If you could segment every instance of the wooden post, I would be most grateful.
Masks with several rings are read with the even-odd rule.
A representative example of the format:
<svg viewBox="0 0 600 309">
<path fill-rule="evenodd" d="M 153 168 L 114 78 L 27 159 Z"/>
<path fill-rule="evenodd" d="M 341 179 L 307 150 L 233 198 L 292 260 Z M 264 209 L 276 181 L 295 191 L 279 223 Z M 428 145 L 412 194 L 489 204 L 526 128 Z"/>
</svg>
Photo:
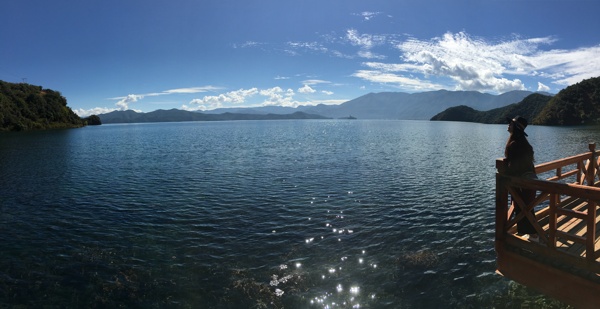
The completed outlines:
<svg viewBox="0 0 600 309">
<path fill-rule="evenodd" d="M 587 219 L 586 252 L 586 256 L 587 260 L 591 262 L 595 261 L 596 257 L 595 247 L 596 233 L 596 201 L 588 200 Z M 587 183 L 588 186 L 594 186 L 595 179 L 596 165 L 595 143 L 589 143 L 589 148 L 591 155 L 588 168 Z"/>
<path fill-rule="evenodd" d="M 595 143 L 589 143 L 588 147 L 591 153 L 591 155 L 588 166 L 587 175 L 587 184 L 588 186 L 592 186 L 594 185 L 595 173 L 596 168 L 595 165 L 596 160 L 595 159 Z"/>
<path fill-rule="evenodd" d="M 587 219 L 586 252 L 586 257 L 589 262 L 594 262 L 596 258 L 595 246 L 596 234 L 596 226 L 595 222 L 596 214 L 596 202 L 591 200 L 588 201 Z"/>
</svg>

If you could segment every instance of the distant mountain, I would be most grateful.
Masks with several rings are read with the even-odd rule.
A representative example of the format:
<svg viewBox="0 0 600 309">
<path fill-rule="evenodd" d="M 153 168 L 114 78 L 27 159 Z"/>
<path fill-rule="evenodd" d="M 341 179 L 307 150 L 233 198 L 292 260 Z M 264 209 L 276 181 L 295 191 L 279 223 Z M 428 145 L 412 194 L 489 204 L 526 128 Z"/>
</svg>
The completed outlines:
<svg viewBox="0 0 600 309">
<path fill-rule="evenodd" d="M 499 108 L 492 109 L 487 111 L 479 111 L 467 106 L 463 105 L 449 108 L 431 118 L 431 120 L 438 121 L 459 121 L 468 122 L 491 123 L 506 123 L 506 118 L 508 117 L 512 118 L 519 115 L 531 121 L 534 117 L 535 119 L 553 97 L 539 93 L 535 93 L 528 96 L 518 103 Z"/>
<path fill-rule="evenodd" d="M 206 111 L 202 111 L 202 113 L 207 114 L 237 113 L 240 114 L 261 114 L 265 115 L 268 114 L 291 114 L 298 111 L 303 111 L 303 108 L 298 108 L 279 106 L 263 106 L 265 107 L 243 108 L 222 108 L 211 110 Z"/>
<path fill-rule="evenodd" d="M 327 105 L 321 105 L 314 107 L 307 107 L 304 111 L 329 117 L 336 118 L 352 115 L 360 119 L 396 119 L 419 120 L 429 119 L 436 114 L 450 107 L 462 105 L 477 109 L 484 110 L 505 106 L 509 104 L 518 102 L 533 92 L 525 91 L 514 91 L 499 95 L 494 95 L 471 91 L 452 91 L 441 90 L 435 91 L 410 94 L 399 92 L 370 93 L 337 106 Z"/>
<path fill-rule="evenodd" d="M 332 118 L 342 118 L 351 115 L 360 119 L 399 119 L 418 120 L 429 119 L 434 115 L 447 108 L 459 105 L 463 105 L 482 110 L 486 110 L 499 107 L 518 102 L 533 92 L 525 91 L 513 91 L 498 95 L 494 95 L 471 91 L 451 91 L 441 90 L 436 91 L 408 94 L 410 93 L 395 92 L 370 93 L 339 105 L 300 106 L 296 108 L 271 106 L 265 107 L 243 108 L 225 108 L 202 112 L 208 114 L 215 114 L 227 112 L 251 114 L 285 114 L 300 111 Z"/>
<path fill-rule="evenodd" d="M 498 95 L 494 95 L 471 91 L 451 91 L 442 90 L 412 94 L 399 92 L 370 93 L 339 105 L 326 105 L 290 107 L 272 106 L 248 108 L 223 108 L 209 111 L 197 112 L 191 112 L 174 109 L 167 111 L 163 110 L 147 113 L 137 113 L 132 111 L 116 112 L 100 115 L 101 123 L 135 122 L 195 121 L 229 120 L 248 119 L 277 119 L 278 115 L 283 116 L 287 119 L 298 119 L 304 117 L 313 118 L 347 118 L 351 116 L 360 119 L 393 119 L 422 120 L 429 119 L 441 111 L 453 106 L 462 105 L 477 109 L 486 110 L 505 106 L 520 101 L 533 92 L 523 91 L 514 91 Z"/>
<path fill-rule="evenodd" d="M 534 123 L 548 125 L 570 125 L 593 124 L 600 124 L 600 77 L 596 77 L 585 80 L 561 90 L 557 95 L 553 97 L 534 120 Z"/>
<path fill-rule="evenodd" d="M 0 131 L 14 131 L 37 130 L 64 128 L 74 128 L 84 126 L 86 123 L 67 106 L 67 102 L 60 92 L 49 89 L 44 89 L 40 86 L 32 85 L 25 83 L 12 83 L 0 81 Z"/>
<path fill-rule="evenodd" d="M 139 113 L 131 110 L 125 111 L 115 111 L 105 114 L 98 115 L 103 124 L 118 123 L 135 123 L 158 122 L 171 122 L 194 121 L 214 121 L 237 120 L 273 120 L 296 119 L 326 119 L 326 117 L 300 112 L 296 112 L 288 114 L 246 114 L 232 113 L 208 114 L 186 111 L 175 109 L 169 110 L 158 110 L 147 113 Z"/>
</svg>

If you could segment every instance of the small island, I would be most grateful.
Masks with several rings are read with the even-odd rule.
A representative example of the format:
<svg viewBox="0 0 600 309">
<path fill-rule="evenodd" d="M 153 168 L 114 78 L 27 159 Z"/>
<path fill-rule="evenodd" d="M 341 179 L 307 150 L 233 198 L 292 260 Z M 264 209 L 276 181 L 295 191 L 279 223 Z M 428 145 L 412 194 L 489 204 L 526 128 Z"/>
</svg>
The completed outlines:
<svg viewBox="0 0 600 309">
<path fill-rule="evenodd" d="M 102 123 L 102 122 L 99 116 L 95 115 L 91 115 L 91 116 L 84 118 L 83 119 L 84 122 L 88 125 L 101 125 Z"/>
</svg>

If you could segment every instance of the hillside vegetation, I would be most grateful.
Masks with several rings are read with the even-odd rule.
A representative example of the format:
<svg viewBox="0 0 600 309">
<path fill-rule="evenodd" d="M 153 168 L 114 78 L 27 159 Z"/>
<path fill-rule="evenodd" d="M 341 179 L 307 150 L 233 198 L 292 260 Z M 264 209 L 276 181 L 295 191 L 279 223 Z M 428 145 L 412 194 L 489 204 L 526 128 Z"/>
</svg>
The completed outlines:
<svg viewBox="0 0 600 309">
<path fill-rule="evenodd" d="M 0 131 L 13 131 L 36 130 L 60 128 L 72 128 L 84 126 L 85 122 L 68 107 L 66 100 L 59 92 L 37 86 L 24 83 L 11 83 L 0 81 Z"/>
<path fill-rule="evenodd" d="M 600 77 L 591 78 L 570 86 L 564 89 L 551 99 L 545 107 L 533 121 L 534 124 L 555 125 L 569 125 L 596 124 L 600 124 Z"/>
<path fill-rule="evenodd" d="M 459 106 L 450 108 L 432 117 L 430 120 L 475 122 L 493 124 L 506 123 L 506 118 L 508 117 L 512 118 L 517 115 L 519 115 L 528 119 L 534 119 L 548 103 L 552 98 L 552 96 L 535 93 L 528 96 L 519 103 L 511 104 L 507 106 L 486 111 L 479 111 L 466 106 Z"/>
<path fill-rule="evenodd" d="M 519 115 L 528 119 L 532 124 L 543 125 L 561 125 L 566 126 L 588 124 L 600 124 L 600 77 L 595 77 L 570 86 L 562 90 L 556 96 L 550 96 L 537 93 L 528 96 L 518 103 L 486 111 L 480 111 L 464 106 L 458 106 L 449 108 L 431 118 L 431 120 L 461 121 L 487 123 L 506 123 L 505 118 Z"/>
</svg>

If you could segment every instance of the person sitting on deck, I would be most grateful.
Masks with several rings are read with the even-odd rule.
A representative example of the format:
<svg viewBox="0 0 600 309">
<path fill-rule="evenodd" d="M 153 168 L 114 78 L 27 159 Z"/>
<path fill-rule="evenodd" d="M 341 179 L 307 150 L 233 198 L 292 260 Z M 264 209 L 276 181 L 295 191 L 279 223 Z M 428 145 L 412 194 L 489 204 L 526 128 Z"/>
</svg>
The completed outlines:
<svg viewBox="0 0 600 309">
<path fill-rule="evenodd" d="M 537 179 L 534 164 L 534 153 L 533 148 L 529 143 L 526 137 L 528 136 L 524 131 L 528 124 L 526 119 L 517 115 L 514 119 L 508 118 L 508 131 L 510 134 L 505 149 L 505 154 L 507 165 L 506 173 L 511 176 L 516 176 Z M 524 217 L 517 222 L 517 231 L 518 235 L 528 234 L 531 241 L 538 241 L 537 231 L 527 217 Z M 523 201 L 528 204 L 535 199 L 536 194 L 536 190 L 517 188 Z M 514 212 L 515 216 L 519 214 L 521 210 L 519 206 L 514 204 Z M 535 215 L 533 208 L 531 212 L 535 218 Z"/>
</svg>

